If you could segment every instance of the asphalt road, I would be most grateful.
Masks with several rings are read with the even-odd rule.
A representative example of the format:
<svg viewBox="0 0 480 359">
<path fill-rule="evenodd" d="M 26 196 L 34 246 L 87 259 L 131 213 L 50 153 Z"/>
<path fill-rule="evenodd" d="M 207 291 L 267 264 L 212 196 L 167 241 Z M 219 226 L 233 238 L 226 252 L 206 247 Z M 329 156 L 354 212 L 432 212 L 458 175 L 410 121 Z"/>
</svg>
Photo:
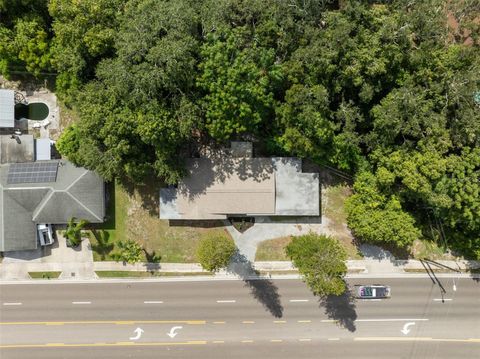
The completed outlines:
<svg viewBox="0 0 480 359">
<path fill-rule="evenodd" d="M 346 296 L 321 302 L 311 294 L 302 282 L 297 280 L 156 282 L 152 283 L 132 282 L 128 283 L 0 285 L 0 358 L 104 358 L 115 357 L 148 358 L 152 357 L 179 358 L 311 358 L 315 357 L 340 358 L 480 358 L 480 282 L 468 278 L 456 279 L 454 292 L 452 278 L 439 279 L 446 292 L 442 295 L 440 287 L 428 278 L 415 279 L 373 279 L 349 280 L 349 285 L 381 283 L 392 286 L 392 299 L 378 301 L 351 300 Z"/>
</svg>

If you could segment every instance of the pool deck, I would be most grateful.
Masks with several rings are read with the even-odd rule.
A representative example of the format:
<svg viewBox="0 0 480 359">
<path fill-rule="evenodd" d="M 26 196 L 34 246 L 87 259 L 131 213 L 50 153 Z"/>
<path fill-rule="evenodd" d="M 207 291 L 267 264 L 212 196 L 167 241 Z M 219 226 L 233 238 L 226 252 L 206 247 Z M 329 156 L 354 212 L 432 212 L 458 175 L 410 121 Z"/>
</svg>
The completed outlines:
<svg viewBox="0 0 480 359">
<path fill-rule="evenodd" d="M 59 109 L 56 96 L 52 93 L 48 91 L 44 90 L 29 92 L 21 91 L 25 96 L 29 104 L 39 102 L 45 103 L 49 109 L 49 113 L 47 117 L 42 121 L 28 120 L 28 129 L 29 133 L 34 133 L 35 131 L 39 131 L 39 138 L 52 138 L 53 133 L 57 132 L 59 128 Z"/>
<path fill-rule="evenodd" d="M 10 163 L 29 162 L 34 161 L 34 140 L 32 135 L 24 135 L 13 138 L 7 135 L 0 135 L 0 164 Z"/>
</svg>

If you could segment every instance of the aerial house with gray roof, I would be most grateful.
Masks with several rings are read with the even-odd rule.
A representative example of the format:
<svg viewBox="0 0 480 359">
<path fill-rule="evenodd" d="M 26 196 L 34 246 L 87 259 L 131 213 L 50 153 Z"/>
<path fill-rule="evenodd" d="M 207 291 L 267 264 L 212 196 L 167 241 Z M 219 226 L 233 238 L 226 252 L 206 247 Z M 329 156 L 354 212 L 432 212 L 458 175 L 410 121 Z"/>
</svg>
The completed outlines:
<svg viewBox="0 0 480 359">
<path fill-rule="evenodd" d="M 105 198 L 104 181 L 95 173 L 80 167 L 76 167 L 68 161 L 60 160 L 20 163 L 13 163 L 0 166 L 0 251 L 32 250 L 37 248 L 36 226 L 41 223 L 58 224 L 65 224 L 73 217 L 84 219 L 92 223 L 100 223 L 104 221 L 105 211 Z"/>
</svg>

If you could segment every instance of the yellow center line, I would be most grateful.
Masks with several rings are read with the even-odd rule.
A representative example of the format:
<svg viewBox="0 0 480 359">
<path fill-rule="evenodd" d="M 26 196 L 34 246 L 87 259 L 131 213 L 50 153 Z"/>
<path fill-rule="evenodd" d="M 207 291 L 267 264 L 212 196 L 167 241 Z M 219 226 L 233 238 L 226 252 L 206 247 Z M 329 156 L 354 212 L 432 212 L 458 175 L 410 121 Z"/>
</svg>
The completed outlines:
<svg viewBox="0 0 480 359">
<path fill-rule="evenodd" d="M 283 324 L 287 322 L 284 320 L 276 320 L 278 321 L 273 321 L 273 323 L 278 324 Z"/>
<path fill-rule="evenodd" d="M 274 339 L 270 340 L 270 342 L 281 342 L 284 340 L 277 339 Z"/>
<path fill-rule="evenodd" d="M 206 324 L 206 320 L 134 320 L 130 321 L 55 321 L 57 322 L 52 321 L 24 322 L 0 322 L 0 325 L 73 325 L 80 324 L 84 325 L 92 324 L 90 325 L 103 324 L 131 325 L 136 324 L 180 324 L 197 325 L 201 325 Z"/>
<path fill-rule="evenodd" d="M 223 321 L 214 321 L 213 324 L 224 324 L 227 322 Z"/>
<path fill-rule="evenodd" d="M 219 343 L 224 343 L 224 341 L 222 340 L 217 340 L 215 341 L 212 342 L 216 344 Z"/>
<path fill-rule="evenodd" d="M 127 346 L 175 346 L 198 345 L 203 345 L 207 344 L 207 341 L 189 341 L 185 342 L 127 342 L 105 343 L 78 343 L 72 344 L 58 343 L 36 344 L 22 344 L 4 345 L 0 345 L 0 348 L 6 349 L 11 348 L 31 348 L 54 347 L 104 347 Z"/>
</svg>

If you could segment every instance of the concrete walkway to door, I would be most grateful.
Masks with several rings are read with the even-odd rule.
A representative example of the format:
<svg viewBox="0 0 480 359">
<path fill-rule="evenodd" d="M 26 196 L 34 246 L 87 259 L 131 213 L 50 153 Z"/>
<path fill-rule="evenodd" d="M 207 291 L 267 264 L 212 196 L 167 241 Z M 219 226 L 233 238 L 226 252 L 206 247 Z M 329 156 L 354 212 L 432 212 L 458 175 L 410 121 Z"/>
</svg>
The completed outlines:
<svg viewBox="0 0 480 359">
<path fill-rule="evenodd" d="M 257 248 L 260 242 L 271 239 L 293 235 L 301 235 L 309 233 L 311 231 L 321 234 L 334 235 L 329 228 L 329 220 L 325 217 L 303 217 L 288 219 L 273 219 L 270 217 L 255 217 L 255 224 L 242 234 L 234 228 L 229 221 L 225 221 L 226 228 L 234 240 L 239 251 L 245 258 L 251 262 L 255 262 L 255 256 Z"/>
</svg>

